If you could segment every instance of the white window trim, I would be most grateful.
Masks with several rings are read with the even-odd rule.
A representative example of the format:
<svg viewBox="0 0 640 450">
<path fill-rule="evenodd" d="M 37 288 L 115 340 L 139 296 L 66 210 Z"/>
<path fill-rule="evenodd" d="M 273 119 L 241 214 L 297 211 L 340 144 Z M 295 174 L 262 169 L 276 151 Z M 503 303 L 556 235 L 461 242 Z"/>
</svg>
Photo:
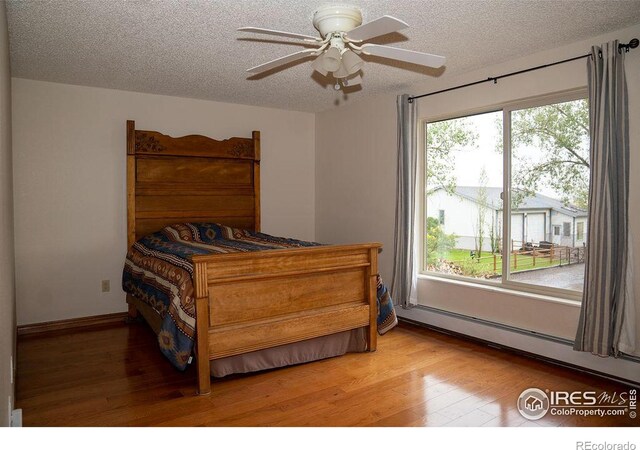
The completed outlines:
<svg viewBox="0 0 640 450">
<path fill-rule="evenodd" d="M 576 224 L 576 239 L 580 241 L 580 240 L 584 240 L 584 221 L 577 221 Z"/>
<path fill-rule="evenodd" d="M 426 270 L 426 249 L 424 243 L 424 238 L 426 231 L 426 135 L 426 125 L 430 123 L 501 111 L 503 112 L 503 145 L 504 149 L 503 166 L 503 204 L 509 205 L 511 196 L 511 143 L 510 116 L 512 111 L 543 106 L 553 103 L 567 102 L 588 98 L 587 86 L 579 88 L 497 104 L 481 108 L 476 108 L 454 114 L 420 118 L 418 132 L 418 155 L 417 162 L 420 169 L 417 177 L 416 216 L 419 220 L 415 228 L 417 247 L 420 257 L 418 272 L 419 278 L 441 279 L 445 281 L 466 285 L 475 285 L 481 288 L 491 288 L 513 293 L 521 293 L 534 298 L 543 298 L 561 302 L 580 303 L 582 299 L 582 292 L 570 290 L 523 283 L 509 280 L 509 272 L 510 256 L 502 259 L 502 273 L 508 276 L 502 276 L 499 282 L 493 282 L 482 279 L 434 272 Z M 511 235 L 511 224 L 508 215 L 509 208 L 503 208 L 503 225 L 502 236 L 503 242 L 508 242 L 507 238 Z"/>
<path fill-rule="evenodd" d="M 432 272 L 418 274 L 418 279 L 428 280 L 481 289 L 500 293 L 509 294 L 515 297 L 540 300 L 551 303 L 558 303 L 577 307 L 581 307 L 581 297 L 575 298 L 566 298 L 557 296 L 555 292 L 551 293 L 533 292 L 525 288 L 513 289 L 508 288 L 501 284 L 488 282 L 482 279 L 478 279 L 459 277 L 453 275 L 441 274 Z M 575 291 L 568 291 L 569 295 L 575 293 Z"/>
</svg>

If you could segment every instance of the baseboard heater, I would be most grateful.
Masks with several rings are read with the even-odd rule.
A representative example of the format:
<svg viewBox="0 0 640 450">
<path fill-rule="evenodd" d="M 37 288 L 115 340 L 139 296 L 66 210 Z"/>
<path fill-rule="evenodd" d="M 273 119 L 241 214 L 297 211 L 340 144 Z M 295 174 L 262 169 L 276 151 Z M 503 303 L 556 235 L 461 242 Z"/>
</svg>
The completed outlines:
<svg viewBox="0 0 640 450">
<path fill-rule="evenodd" d="M 399 320 L 407 323 L 426 328 L 445 334 L 479 343 L 486 346 L 510 352 L 541 361 L 604 378 L 634 387 L 639 388 L 640 382 L 587 367 L 571 363 L 558 359 L 489 340 L 469 334 L 429 323 L 414 317 L 408 317 L 408 315 L 415 316 L 421 314 L 434 314 L 483 326 L 511 333 L 515 333 L 529 338 L 533 338 L 564 346 L 573 353 L 573 342 L 567 339 L 557 337 L 495 322 L 488 320 L 426 306 L 419 305 L 411 308 L 399 309 L 398 314 Z M 640 364 L 640 358 L 627 355 L 623 355 L 615 359 L 635 364 Z M 640 370 L 640 366 L 635 370 Z"/>
</svg>

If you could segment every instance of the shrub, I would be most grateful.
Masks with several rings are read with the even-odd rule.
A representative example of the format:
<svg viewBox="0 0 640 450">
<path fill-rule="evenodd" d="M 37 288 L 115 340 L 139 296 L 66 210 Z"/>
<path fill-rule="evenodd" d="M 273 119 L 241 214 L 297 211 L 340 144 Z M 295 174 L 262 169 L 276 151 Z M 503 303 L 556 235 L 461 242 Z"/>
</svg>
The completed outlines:
<svg viewBox="0 0 640 450">
<path fill-rule="evenodd" d="M 438 219 L 431 217 L 427 217 L 427 264 L 436 264 L 439 258 L 442 258 L 444 255 L 455 247 L 457 236 L 454 234 L 446 234 L 440 225 Z"/>
</svg>

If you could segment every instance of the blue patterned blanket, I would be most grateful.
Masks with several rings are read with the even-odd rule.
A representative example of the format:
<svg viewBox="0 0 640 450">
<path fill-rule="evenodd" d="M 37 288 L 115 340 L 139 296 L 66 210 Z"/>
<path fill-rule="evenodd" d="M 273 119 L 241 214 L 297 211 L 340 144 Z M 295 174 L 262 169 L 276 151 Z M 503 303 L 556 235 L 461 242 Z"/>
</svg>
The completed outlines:
<svg viewBox="0 0 640 450">
<path fill-rule="evenodd" d="M 133 295 L 153 308 L 162 318 L 162 324 L 158 339 L 161 351 L 177 369 L 183 370 L 187 367 L 193 348 L 195 336 L 195 299 L 193 283 L 193 269 L 192 256 L 216 253 L 249 252 L 262 250 L 318 246 L 322 244 L 272 236 L 262 233 L 239 229 L 211 223 L 186 223 L 169 226 L 158 232 L 149 235 L 136 242 L 128 251 L 123 272 L 122 286 L 124 291 Z M 383 334 L 395 326 L 397 321 L 392 302 L 386 287 L 378 277 L 377 295 L 378 303 L 378 333 Z"/>
</svg>

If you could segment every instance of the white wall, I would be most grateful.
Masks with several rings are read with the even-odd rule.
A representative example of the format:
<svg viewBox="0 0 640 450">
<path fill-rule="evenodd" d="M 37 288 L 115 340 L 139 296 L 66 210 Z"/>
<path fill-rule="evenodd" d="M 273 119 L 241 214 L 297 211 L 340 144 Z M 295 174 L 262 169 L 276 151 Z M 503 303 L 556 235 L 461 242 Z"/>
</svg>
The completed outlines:
<svg viewBox="0 0 640 450">
<path fill-rule="evenodd" d="M 372 100 L 316 114 L 316 239 L 320 242 L 332 243 L 381 242 L 384 246 L 378 261 L 382 278 L 390 281 L 393 261 L 396 167 L 396 118 L 395 95 L 385 95 Z"/>
<path fill-rule="evenodd" d="M 126 247 L 126 222 L 125 121 L 132 118 L 139 129 L 157 130 L 174 136 L 200 134 L 222 139 L 234 136 L 250 136 L 252 130 L 261 130 L 262 230 L 267 233 L 311 240 L 315 239 L 314 114 L 189 99 L 19 79 L 13 79 L 13 128 L 17 313 L 19 325 L 125 311 L 125 302 L 120 283 Z M 111 279 L 111 292 L 102 294 L 100 290 L 102 279 Z"/>
<path fill-rule="evenodd" d="M 368 101 L 318 114 L 316 118 L 316 238 L 322 241 L 377 240 L 382 242 L 386 250 L 381 256 L 380 263 L 383 276 L 389 279 L 392 269 L 393 255 L 396 178 L 396 95 L 384 95 Z M 424 277 L 419 284 L 420 303 L 456 312 L 573 340 L 580 307 L 562 302 L 542 301 L 534 296 L 524 296 L 449 283 L 438 279 Z M 497 84 L 489 83 L 421 99 L 418 104 L 420 118 L 425 119 L 443 118 L 490 109 L 492 105 L 540 95 L 584 87 L 587 83 L 585 59 L 501 80 Z M 403 90 L 412 94 L 419 94 L 587 53 L 592 45 L 615 39 L 625 42 L 640 35 L 640 24 L 630 28 L 501 64 L 452 78 L 445 74 L 439 79 Z M 635 275 L 633 281 L 636 291 L 640 293 L 640 175 L 640 128 L 633 125 L 640 123 L 640 48 L 627 53 L 626 69 L 629 93 L 631 161 L 630 200 L 630 226 L 634 235 Z"/>
<path fill-rule="evenodd" d="M 4 0 L 0 4 L 0 426 L 8 426 L 10 422 L 9 409 L 6 404 L 13 405 L 14 386 L 11 380 L 11 359 L 15 354 L 15 312 L 14 253 L 12 177 L 11 115 L 11 82 L 9 66 L 9 57 L 7 25 Z"/>
</svg>

